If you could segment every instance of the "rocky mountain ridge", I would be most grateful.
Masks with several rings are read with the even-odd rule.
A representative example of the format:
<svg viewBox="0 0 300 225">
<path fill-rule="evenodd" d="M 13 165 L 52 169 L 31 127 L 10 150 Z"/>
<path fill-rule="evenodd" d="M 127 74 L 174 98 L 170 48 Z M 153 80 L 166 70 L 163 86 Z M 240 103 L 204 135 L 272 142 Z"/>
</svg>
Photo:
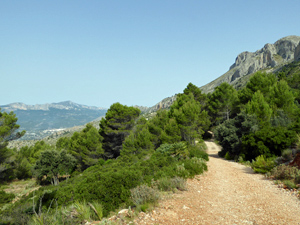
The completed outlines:
<svg viewBox="0 0 300 225">
<path fill-rule="evenodd" d="M 6 105 L 4 105 L 0 106 L 2 110 L 8 111 L 23 110 L 38 110 L 49 111 L 51 108 L 56 109 L 61 109 L 68 110 L 75 109 L 73 110 L 80 109 L 100 110 L 106 110 L 105 108 L 92 106 L 88 106 L 75 103 L 71 101 L 63 101 L 65 102 L 54 103 L 48 104 L 50 103 L 42 104 L 29 105 L 19 102 L 13 103 Z"/>
<path fill-rule="evenodd" d="M 250 52 L 246 51 L 239 54 L 236 58 L 235 62 L 229 69 L 229 71 L 213 81 L 199 88 L 205 93 L 210 93 L 218 86 L 222 83 L 225 82 L 232 84 L 242 77 L 252 74 L 260 70 L 267 70 L 267 72 L 271 72 L 278 67 L 282 66 L 287 63 L 300 59 L 300 36 L 288 36 L 278 40 L 273 44 L 267 44 L 261 49 L 254 52 Z"/>
<path fill-rule="evenodd" d="M 291 62 L 300 60 L 300 36 L 288 36 L 278 40 L 273 44 L 267 44 L 261 49 L 254 52 L 250 52 L 246 51 L 241 53 L 237 56 L 235 61 L 233 65 L 229 69 L 226 73 L 221 76 L 213 81 L 201 87 L 202 92 L 207 93 L 213 92 L 214 89 L 222 83 L 226 82 L 236 87 L 242 86 L 249 79 L 249 75 L 247 78 L 246 76 L 254 73 L 260 70 L 265 70 L 268 72 L 272 72 L 280 68 L 286 64 Z M 176 95 L 166 98 L 161 101 L 155 105 L 151 107 L 139 107 L 143 113 L 148 114 L 154 113 L 159 109 L 166 109 L 170 108 L 171 104 L 176 100 Z"/>
<path fill-rule="evenodd" d="M 140 109 L 143 114 L 150 114 L 155 112 L 161 109 L 168 109 L 176 99 L 176 96 L 178 95 L 173 95 L 175 96 L 164 98 L 164 99 L 153 106 L 152 107 L 148 107 L 134 106 Z"/>
</svg>

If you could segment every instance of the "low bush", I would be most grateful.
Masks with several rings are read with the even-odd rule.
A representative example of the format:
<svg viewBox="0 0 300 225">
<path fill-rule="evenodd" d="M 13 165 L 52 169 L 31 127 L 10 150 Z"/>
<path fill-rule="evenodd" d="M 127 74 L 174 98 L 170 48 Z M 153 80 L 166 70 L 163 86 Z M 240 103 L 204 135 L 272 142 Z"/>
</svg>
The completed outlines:
<svg viewBox="0 0 300 225">
<path fill-rule="evenodd" d="M 295 183 L 293 181 L 289 180 L 284 180 L 283 183 L 288 189 L 296 189 L 297 187 Z"/>
<path fill-rule="evenodd" d="M 186 180 L 184 178 L 180 177 L 175 177 L 171 179 L 171 182 L 173 186 L 177 189 L 181 191 L 183 191 L 187 190 L 186 185 Z"/>
<path fill-rule="evenodd" d="M 286 149 L 284 150 L 283 150 L 282 154 L 282 158 L 286 161 L 291 161 L 293 158 L 293 154 L 291 153 L 293 153 L 292 149 Z"/>
<path fill-rule="evenodd" d="M 16 196 L 12 193 L 7 193 L 4 191 L 0 191 L 0 207 L 3 203 L 4 204 L 11 202 L 15 197 Z"/>
<path fill-rule="evenodd" d="M 197 146 L 190 146 L 189 149 L 189 154 L 190 158 L 196 157 L 198 158 L 202 158 L 206 160 L 207 162 L 209 159 L 208 155 L 203 149 L 203 147 L 199 146 L 195 145 Z"/>
<path fill-rule="evenodd" d="M 280 165 L 276 167 L 271 170 L 270 175 L 274 177 L 275 179 L 282 180 L 294 180 L 297 184 L 300 180 L 300 170 L 295 167 L 293 167 L 283 164 Z"/>
<path fill-rule="evenodd" d="M 251 166 L 254 171 L 254 172 L 258 173 L 262 173 L 264 174 L 270 171 L 276 166 L 275 159 L 273 158 L 265 158 L 265 156 L 261 155 L 257 157 L 256 158 L 256 159 L 252 161 Z"/>
<path fill-rule="evenodd" d="M 166 177 L 164 177 L 160 179 L 157 182 L 157 188 L 161 191 L 173 191 L 175 187 L 172 182 L 170 178 Z"/>
<path fill-rule="evenodd" d="M 77 201 L 73 204 L 73 208 L 74 208 L 76 212 L 76 216 L 79 220 L 80 221 L 86 221 L 97 220 L 101 220 L 103 216 L 103 209 L 101 204 L 97 202 L 93 202 L 91 203 L 83 201 L 81 202 Z"/>
<path fill-rule="evenodd" d="M 195 158 L 189 159 L 184 161 L 184 166 L 185 168 L 189 173 L 188 177 L 191 178 L 192 178 L 196 175 L 201 174 L 205 171 L 207 171 L 207 167 L 205 159 L 199 158 L 193 157 Z"/>
<path fill-rule="evenodd" d="M 143 204 L 137 208 L 140 208 L 140 211 L 145 212 L 150 208 L 149 203 L 144 203 L 146 204 Z M 139 211 L 139 210 L 138 209 L 138 211 Z"/>
<path fill-rule="evenodd" d="M 170 155 L 177 158 L 178 159 L 184 159 L 188 157 L 189 153 L 187 145 L 185 142 L 176 142 L 178 143 L 168 144 L 162 144 L 156 151 L 161 153 Z"/>
<path fill-rule="evenodd" d="M 131 192 L 131 197 L 132 201 L 136 207 L 137 206 L 144 205 L 144 204 L 149 203 L 156 204 L 160 197 L 159 191 L 155 189 L 143 184 L 144 185 L 137 186 L 137 187 L 130 190 Z"/>
<path fill-rule="evenodd" d="M 231 160 L 233 158 L 231 157 L 229 152 L 226 152 L 225 156 L 223 157 L 227 160 Z"/>
<path fill-rule="evenodd" d="M 185 190 L 186 190 L 186 180 L 184 178 L 178 177 L 171 178 L 163 177 L 157 181 L 157 188 L 161 191 L 173 191 L 177 189 L 182 191 Z"/>
</svg>

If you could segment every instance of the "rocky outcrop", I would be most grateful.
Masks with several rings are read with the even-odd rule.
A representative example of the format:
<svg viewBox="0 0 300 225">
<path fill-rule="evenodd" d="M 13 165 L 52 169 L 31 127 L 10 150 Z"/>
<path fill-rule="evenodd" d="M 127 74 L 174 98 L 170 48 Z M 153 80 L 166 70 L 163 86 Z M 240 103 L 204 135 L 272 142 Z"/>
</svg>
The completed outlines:
<svg viewBox="0 0 300 225">
<path fill-rule="evenodd" d="M 294 159 L 290 164 L 289 162 L 289 166 L 295 166 L 299 168 L 300 170 L 300 153 L 297 153 Z"/>
<path fill-rule="evenodd" d="M 296 61 L 300 61 L 300 41 L 299 43 L 295 50 L 294 56 L 294 60 Z"/>
<path fill-rule="evenodd" d="M 255 52 L 243 52 L 238 55 L 236 59 L 234 64 L 230 67 L 229 71 L 220 77 L 210 83 L 206 85 L 201 87 L 201 90 L 206 93 L 213 92 L 214 88 L 220 85 L 221 83 L 226 82 L 230 84 L 234 82 L 238 79 L 242 77 L 256 72 L 263 69 L 269 69 L 274 68 L 288 62 L 293 61 L 295 56 L 300 58 L 300 48 L 298 44 L 300 41 L 300 36 L 289 36 L 281 39 L 277 41 L 273 44 L 267 44 L 261 49 Z"/>
<path fill-rule="evenodd" d="M 168 97 L 164 99 L 155 105 L 151 107 L 148 107 L 134 106 L 138 108 L 143 112 L 141 113 L 152 113 L 157 111 L 161 109 L 169 109 L 172 104 L 176 99 L 177 96 L 175 95 L 171 97 Z"/>
</svg>

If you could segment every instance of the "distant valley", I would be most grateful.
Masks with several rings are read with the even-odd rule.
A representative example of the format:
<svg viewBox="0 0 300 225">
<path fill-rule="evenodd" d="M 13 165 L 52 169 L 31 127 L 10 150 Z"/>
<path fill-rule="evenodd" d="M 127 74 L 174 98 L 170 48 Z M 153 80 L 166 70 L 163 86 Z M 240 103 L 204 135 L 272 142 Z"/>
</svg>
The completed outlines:
<svg viewBox="0 0 300 225">
<path fill-rule="evenodd" d="M 96 120 L 105 115 L 107 109 L 98 107 L 94 107 L 82 105 L 69 101 L 62 102 L 49 104 L 27 105 L 23 103 L 14 103 L 0 106 L 1 110 L 8 112 L 13 111 L 18 119 L 18 123 L 20 126 L 20 130 L 26 130 L 26 134 L 22 138 L 22 140 L 28 140 L 41 139 L 54 133 L 60 133 L 67 128 L 83 125 L 92 121 Z"/>
</svg>

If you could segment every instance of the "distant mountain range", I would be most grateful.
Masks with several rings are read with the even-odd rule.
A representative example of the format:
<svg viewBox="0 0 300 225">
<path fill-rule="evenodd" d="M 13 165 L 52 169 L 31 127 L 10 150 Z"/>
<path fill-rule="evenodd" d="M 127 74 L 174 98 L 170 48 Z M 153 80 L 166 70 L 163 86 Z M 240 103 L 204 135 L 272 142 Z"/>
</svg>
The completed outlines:
<svg viewBox="0 0 300 225">
<path fill-rule="evenodd" d="M 69 101 L 47 104 L 27 105 L 23 103 L 14 103 L 0 106 L 1 110 L 9 112 L 13 111 L 18 119 L 18 123 L 20 126 L 20 130 L 26 130 L 26 133 L 24 137 L 22 137 L 23 140 L 40 139 L 50 135 L 58 131 L 61 131 L 67 128 L 83 125 L 97 119 L 100 120 L 100 117 L 104 116 L 107 110 L 104 108 L 82 105 Z"/>
</svg>

